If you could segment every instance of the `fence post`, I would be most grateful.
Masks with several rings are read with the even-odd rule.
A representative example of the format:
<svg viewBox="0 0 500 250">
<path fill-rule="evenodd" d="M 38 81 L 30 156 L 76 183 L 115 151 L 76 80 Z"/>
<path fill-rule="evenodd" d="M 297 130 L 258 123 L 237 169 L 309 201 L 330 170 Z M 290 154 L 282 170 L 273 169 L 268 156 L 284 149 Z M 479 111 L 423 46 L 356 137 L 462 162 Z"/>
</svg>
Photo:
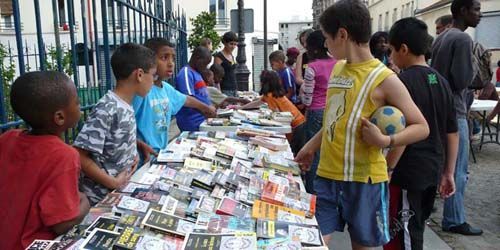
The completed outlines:
<svg viewBox="0 0 500 250">
<path fill-rule="evenodd" d="M 56 47 L 56 58 L 58 70 L 59 72 L 63 72 L 61 46 L 59 32 L 59 28 L 58 13 L 57 0 L 52 0 L 53 21 L 54 32 Z"/>
<path fill-rule="evenodd" d="M 18 62 L 20 74 L 24 74 L 25 72 L 25 68 L 23 51 L 22 38 L 22 31 L 20 18 L 19 1 L 17 0 L 12 0 L 13 5 L 13 9 L 14 21 L 16 38 L 16 42 L 18 53 Z"/>
<path fill-rule="evenodd" d="M 105 0 L 101 0 L 101 8 L 103 32 L 104 59 L 105 67 L 105 74 L 106 86 L 107 90 L 112 90 L 111 79 L 110 56 L 109 49 L 109 45 L 108 30 L 107 23 L 108 23 L 106 7 L 107 5 L 107 1 Z"/>
<path fill-rule="evenodd" d="M 3 103 L 7 100 L 6 99 L 4 96 L 4 86 L 3 79 L 2 75 L 3 75 L 2 67 L 0 67 L 0 123 L 3 124 L 7 123 L 7 117 L 6 110 L 5 106 L 9 104 Z M 2 61 L 0 65 L 4 65 Z M 2 60 L 4 59 L 3 57 Z M 5 93 L 8 94 L 10 93 Z"/>
<path fill-rule="evenodd" d="M 42 71 L 46 70 L 46 64 L 45 55 L 46 57 L 44 46 L 44 42 L 43 42 L 41 22 L 40 15 L 40 9 L 39 0 L 34 0 L 35 16 L 36 23 L 37 37 L 38 48 L 39 54 L 40 66 L 40 70 Z"/>
<path fill-rule="evenodd" d="M 75 41 L 74 26 L 75 22 L 74 17 L 74 11 L 73 0 L 67 0 L 68 8 L 68 17 L 70 33 L 70 44 L 72 55 L 72 63 L 73 73 L 74 83 L 78 88 L 79 84 L 79 81 L 77 64 L 77 60 L 75 46 Z"/>
</svg>

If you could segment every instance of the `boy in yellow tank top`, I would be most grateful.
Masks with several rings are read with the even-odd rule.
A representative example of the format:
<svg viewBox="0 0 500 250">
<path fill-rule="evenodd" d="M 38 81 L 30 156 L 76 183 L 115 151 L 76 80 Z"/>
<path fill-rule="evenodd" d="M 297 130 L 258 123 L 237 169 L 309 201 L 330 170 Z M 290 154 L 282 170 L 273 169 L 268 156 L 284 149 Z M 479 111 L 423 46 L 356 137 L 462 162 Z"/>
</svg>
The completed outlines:
<svg viewBox="0 0 500 250">
<path fill-rule="evenodd" d="M 425 119 L 411 98 L 406 88 L 394 73 L 371 55 L 368 44 L 371 32 L 370 14 L 364 3 L 358 0 L 340 0 L 330 7 L 321 16 L 320 21 L 329 51 L 336 58 L 345 60 L 337 62 L 332 73 L 327 92 L 327 101 L 322 129 L 309 141 L 297 155 L 296 160 L 304 170 L 308 169 L 316 151 L 321 149 L 320 160 L 314 185 L 317 196 L 317 218 L 324 240 L 328 243 L 334 231 L 343 231 L 347 223 L 353 249 L 365 249 L 383 245 L 389 241 L 388 205 L 388 182 L 387 165 L 381 148 L 411 144 L 427 137 L 429 130 Z M 375 110 L 384 105 L 393 105 L 402 111 L 407 121 L 407 127 L 397 134 L 390 136 L 383 135 L 377 127 L 367 120 Z"/>
</svg>

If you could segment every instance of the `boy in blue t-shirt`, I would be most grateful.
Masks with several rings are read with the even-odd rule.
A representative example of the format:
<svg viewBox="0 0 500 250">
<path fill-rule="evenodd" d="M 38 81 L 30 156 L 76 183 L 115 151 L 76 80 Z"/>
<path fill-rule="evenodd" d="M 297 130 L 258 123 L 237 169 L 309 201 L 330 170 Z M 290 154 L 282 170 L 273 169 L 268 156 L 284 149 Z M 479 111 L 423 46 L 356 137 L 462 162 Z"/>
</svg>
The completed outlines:
<svg viewBox="0 0 500 250">
<path fill-rule="evenodd" d="M 296 88 L 296 83 L 295 78 L 291 69 L 286 65 L 285 60 L 285 54 L 280 50 L 272 52 L 269 56 L 269 59 L 272 69 L 278 73 L 281 79 L 284 88 L 286 92 L 286 96 L 292 103 L 296 104 L 298 100 L 297 101 Z"/>
<path fill-rule="evenodd" d="M 156 152 L 166 147 L 168 143 L 168 136 L 171 118 L 178 113 L 183 106 L 191 108 L 200 112 L 205 116 L 210 117 L 215 117 L 216 113 L 214 108 L 199 101 L 195 98 L 184 94 L 178 91 L 167 82 L 165 80 L 172 77 L 175 65 L 175 52 L 174 45 L 164 38 L 151 38 L 145 42 L 144 46 L 149 48 L 155 52 L 157 68 L 157 75 L 152 88 L 146 97 L 135 96 L 133 102 L 137 124 L 138 139 L 142 140 Z M 149 158 L 149 152 L 143 152 L 143 157 L 146 162 Z"/>
<path fill-rule="evenodd" d="M 202 77 L 201 72 L 206 69 L 211 60 L 211 56 L 210 51 L 206 48 L 201 46 L 196 48 L 193 52 L 188 65 L 183 67 L 179 72 L 176 78 L 176 87 L 180 92 L 193 97 L 207 105 L 211 105 L 211 101 L 207 89 L 207 85 Z M 206 119 L 198 110 L 188 107 L 183 107 L 176 116 L 178 128 L 182 131 L 198 131 L 200 124 Z"/>
</svg>

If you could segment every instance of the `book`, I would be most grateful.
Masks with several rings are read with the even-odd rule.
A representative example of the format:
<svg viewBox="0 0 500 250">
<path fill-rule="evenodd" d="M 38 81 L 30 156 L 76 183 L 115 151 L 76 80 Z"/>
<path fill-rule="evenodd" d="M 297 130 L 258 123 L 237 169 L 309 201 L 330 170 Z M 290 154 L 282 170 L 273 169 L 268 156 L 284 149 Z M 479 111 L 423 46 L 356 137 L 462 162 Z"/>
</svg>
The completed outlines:
<svg viewBox="0 0 500 250">
<path fill-rule="evenodd" d="M 95 228 L 104 229 L 109 231 L 113 231 L 119 221 L 119 219 L 118 218 L 114 218 L 99 216 L 87 229 L 85 233 L 85 235 L 89 235 Z"/>
<path fill-rule="evenodd" d="M 272 119 L 279 122 L 286 123 L 290 124 L 293 120 L 294 118 L 291 112 L 274 112 L 272 115 Z"/>
<path fill-rule="evenodd" d="M 289 237 L 288 238 L 284 238 L 264 239 L 259 239 L 257 242 L 257 249 L 262 250 L 279 250 L 284 249 L 297 250 L 302 249 L 302 245 L 301 245 L 300 241 L 294 240 Z"/>
<path fill-rule="evenodd" d="M 243 232 L 255 232 L 255 220 L 250 218 L 241 218 L 233 216 L 221 215 L 214 214 L 208 213 L 199 213 L 195 226 L 195 232 L 214 233 L 220 233 Z"/>
<path fill-rule="evenodd" d="M 228 197 L 224 197 L 219 204 L 219 206 L 216 211 L 216 214 L 223 215 L 230 215 L 240 217 L 248 217 L 251 210 L 251 207 L 247 205 L 241 203 L 233 199 Z"/>
<path fill-rule="evenodd" d="M 104 197 L 105 198 L 95 205 L 97 206 L 96 207 L 110 208 L 116 206 L 120 201 L 122 197 L 122 194 L 118 193 L 109 193 Z"/>
<path fill-rule="evenodd" d="M 148 173 L 144 173 L 141 178 L 138 182 L 138 183 L 151 186 L 159 177 L 159 175 L 154 174 L 150 173 L 146 172 Z"/>
<path fill-rule="evenodd" d="M 292 237 L 297 238 L 301 241 L 300 242 L 307 245 L 320 246 L 322 245 L 319 229 L 315 227 L 305 226 L 293 225 L 289 225 L 288 227 L 289 233 Z"/>
<path fill-rule="evenodd" d="M 226 250 L 230 249 L 247 250 L 255 250 L 257 247 L 257 241 L 255 233 L 241 232 L 234 233 L 218 234 L 196 233 L 191 233 L 187 235 L 184 242 L 183 249 L 188 250 Z"/>
<path fill-rule="evenodd" d="M 302 243 L 306 245 L 320 246 L 322 245 L 321 240 L 320 233 L 318 228 L 314 226 L 303 225 L 286 223 L 287 222 L 278 222 L 270 220 L 257 220 L 257 224 L 256 229 L 257 233 L 257 237 L 262 238 L 290 238 L 299 240 Z"/>
<path fill-rule="evenodd" d="M 219 185 L 215 185 L 214 188 L 211 193 L 210 196 L 214 198 L 221 199 L 225 196 L 226 192 L 226 189 Z"/>
<path fill-rule="evenodd" d="M 129 226 L 134 227 L 139 226 L 142 219 L 142 216 L 138 215 L 140 214 L 135 213 L 131 212 L 133 213 L 124 213 L 119 219 L 118 224 L 117 222 L 117 227 L 119 227 L 123 228 Z"/>
<path fill-rule="evenodd" d="M 212 126 L 227 126 L 231 123 L 230 122 L 228 118 L 208 118 L 206 122 L 207 122 L 207 125 Z"/>
<path fill-rule="evenodd" d="M 306 218 L 305 216 L 301 216 L 296 214 L 293 214 L 289 212 L 282 210 L 278 210 L 277 213 L 276 221 L 283 222 L 293 223 L 300 224 L 305 224 L 307 223 Z"/>
<path fill-rule="evenodd" d="M 262 119 L 262 118 L 257 121 L 259 122 L 261 126 L 270 126 L 279 127 L 283 126 L 283 123 L 273 120 L 267 119 Z"/>
<path fill-rule="evenodd" d="M 276 151 L 281 151 L 288 150 L 289 146 L 288 142 L 286 139 L 278 138 L 273 138 L 258 136 L 256 136 L 249 139 L 249 143 L 260 146 Z"/>
<path fill-rule="evenodd" d="M 25 249 L 28 250 L 48 250 L 52 248 L 52 247 L 56 247 L 58 245 L 59 241 L 49 240 L 37 240 L 39 239 L 35 240 Z"/>
<path fill-rule="evenodd" d="M 184 161 L 184 167 L 187 168 L 193 169 L 197 169 L 201 170 L 202 169 L 210 171 L 212 168 L 212 162 L 210 161 L 206 161 L 189 157 L 187 157 Z"/>
<path fill-rule="evenodd" d="M 216 200 L 212 198 L 207 195 L 202 195 L 195 210 L 195 212 L 200 213 L 213 213 L 215 209 L 216 205 Z"/>
<path fill-rule="evenodd" d="M 137 245 L 138 246 L 134 249 L 141 250 L 175 250 L 179 249 L 179 247 L 175 241 L 168 241 L 164 239 L 157 237 L 149 235 L 144 235 Z"/>
<path fill-rule="evenodd" d="M 135 249 L 137 245 L 143 234 L 142 229 L 131 226 L 126 226 L 122 231 L 120 235 L 117 239 L 113 247 L 113 250 L 131 250 Z"/>
<path fill-rule="evenodd" d="M 177 206 L 179 202 L 178 200 L 174 198 L 169 195 L 170 196 L 167 196 L 166 200 L 163 205 L 161 209 L 161 213 L 162 212 L 173 215 L 175 212 L 177 208 Z"/>
<path fill-rule="evenodd" d="M 268 154 L 264 156 L 262 160 L 265 167 L 274 169 L 278 171 L 286 173 L 291 172 L 292 174 L 297 176 L 300 175 L 301 171 L 297 163 L 288 160 L 278 155 L 277 155 Z"/>
<path fill-rule="evenodd" d="M 148 189 L 152 186 L 135 182 L 130 182 L 122 188 L 118 189 L 118 192 L 125 193 L 133 193 L 136 188 L 147 189 Z"/>
<path fill-rule="evenodd" d="M 141 225 L 146 228 L 150 228 L 177 235 L 183 236 L 187 233 L 192 232 L 194 227 L 194 223 L 186 220 L 182 218 L 172 215 L 156 210 L 150 209 L 146 215 Z"/>
<path fill-rule="evenodd" d="M 264 186 L 264 188 L 261 195 L 261 200 L 274 204 L 279 205 L 284 205 L 284 201 L 286 194 L 288 190 L 287 186 L 278 184 L 271 181 L 267 181 Z"/>
<path fill-rule="evenodd" d="M 229 117 L 233 115 L 234 111 L 235 110 L 229 109 L 219 109 L 215 112 L 217 112 L 217 116 L 218 118 Z"/>
<path fill-rule="evenodd" d="M 305 212 L 303 211 L 293 209 L 282 206 L 280 206 L 262 201 L 260 200 L 256 200 L 253 205 L 252 210 L 252 218 L 257 219 L 263 219 L 276 220 L 278 215 L 278 211 L 280 210 L 288 212 L 296 215 L 305 217 Z"/>
<path fill-rule="evenodd" d="M 122 209 L 135 211 L 139 212 L 146 213 L 150 205 L 150 202 L 145 201 L 131 197 L 127 196 L 123 196 L 118 205 L 117 204 L 117 208 Z"/>
<path fill-rule="evenodd" d="M 84 241 L 80 247 L 79 249 L 82 250 L 103 250 L 107 249 L 112 250 L 114 244 L 120 235 L 120 233 L 96 228 L 90 234 Z"/>
<path fill-rule="evenodd" d="M 288 196 L 284 198 L 284 203 L 286 207 L 292 208 L 298 210 L 304 211 L 306 213 L 306 217 L 311 218 L 314 216 L 316 209 L 316 195 L 311 194 L 304 192 L 300 192 L 299 191 L 298 196 L 292 197 L 288 197 Z"/>
<path fill-rule="evenodd" d="M 230 160 L 232 160 L 236 152 L 235 149 L 227 145 L 221 144 L 220 144 L 217 149 L 216 156 L 217 156 Z"/>
<path fill-rule="evenodd" d="M 136 198 L 141 200 L 155 203 L 159 203 L 162 196 L 160 193 L 152 191 L 153 190 L 147 189 L 136 188 L 132 194 L 131 193 L 131 197 Z"/>
</svg>

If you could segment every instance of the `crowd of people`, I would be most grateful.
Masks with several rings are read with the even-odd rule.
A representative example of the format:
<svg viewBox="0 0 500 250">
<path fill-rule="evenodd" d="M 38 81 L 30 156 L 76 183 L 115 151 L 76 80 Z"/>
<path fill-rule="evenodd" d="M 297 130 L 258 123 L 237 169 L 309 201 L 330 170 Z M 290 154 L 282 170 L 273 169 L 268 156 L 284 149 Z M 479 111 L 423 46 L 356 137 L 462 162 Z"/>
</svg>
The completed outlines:
<svg viewBox="0 0 500 250">
<path fill-rule="evenodd" d="M 467 180 L 470 136 L 468 118 L 472 84 L 480 76 L 482 54 L 465 30 L 478 25 L 481 17 L 480 2 L 476 0 L 452 0 L 451 15 L 436 19 L 437 37 L 433 40 L 425 23 L 413 17 L 398 20 L 388 32 L 378 32 L 372 35 L 370 14 L 365 4 L 358 0 L 341 0 L 326 9 L 319 19 L 322 30 L 305 30 L 298 36 L 303 49 L 291 48 L 272 52 L 268 57 L 272 70 L 264 70 L 260 76 L 260 98 L 252 102 L 238 97 L 233 53 L 238 41 L 236 33 L 228 32 L 222 36 L 223 49 L 213 55 L 211 40 L 205 39 L 193 50 L 188 65 L 183 66 L 174 76 L 175 45 L 163 38 L 151 38 L 142 45 L 127 43 L 117 48 L 111 58 L 111 65 L 116 81 L 116 88 L 107 92 L 97 103 L 70 147 L 59 138 L 68 129 L 74 127 L 80 118 L 80 107 L 75 86 L 66 75 L 56 72 L 29 72 L 16 79 L 10 92 L 12 108 L 30 127 L 25 130 L 10 130 L 0 136 L 0 249 L 24 249 L 35 239 L 53 239 L 81 221 L 88 211 L 111 191 L 125 184 L 141 164 L 167 146 L 171 118 L 175 116 L 180 131 L 197 131 L 206 117 L 215 117 L 216 109 L 230 105 L 243 109 L 257 108 L 266 103 L 271 110 L 289 112 L 293 115 L 292 132 L 287 135 L 297 162 L 302 168 L 306 191 L 317 195 L 316 217 L 325 242 L 329 242 L 334 231 L 343 231 L 347 223 L 353 250 L 381 246 L 385 249 L 423 249 L 425 223 L 433 210 L 436 193 L 445 199 L 442 226 L 444 231 L 466 235 L 480 235 L 483 231 L 468 224 L 464 207 Z M 385 135 L 368 119 L 375 110 L 384 105 L 391 105 L 402 111 L 407 125 L 402 131 L 392 135 Z M 479 79 L 484 83 L 478 98 L 499 100 L 491 79 Z M 500 110 L 499 104 L 488 118 L 492 119 Z M 175 77 L 175 86 L 167 81 Z M 499 81 L 500 68 L 496 74 Z"/>
</svg>

